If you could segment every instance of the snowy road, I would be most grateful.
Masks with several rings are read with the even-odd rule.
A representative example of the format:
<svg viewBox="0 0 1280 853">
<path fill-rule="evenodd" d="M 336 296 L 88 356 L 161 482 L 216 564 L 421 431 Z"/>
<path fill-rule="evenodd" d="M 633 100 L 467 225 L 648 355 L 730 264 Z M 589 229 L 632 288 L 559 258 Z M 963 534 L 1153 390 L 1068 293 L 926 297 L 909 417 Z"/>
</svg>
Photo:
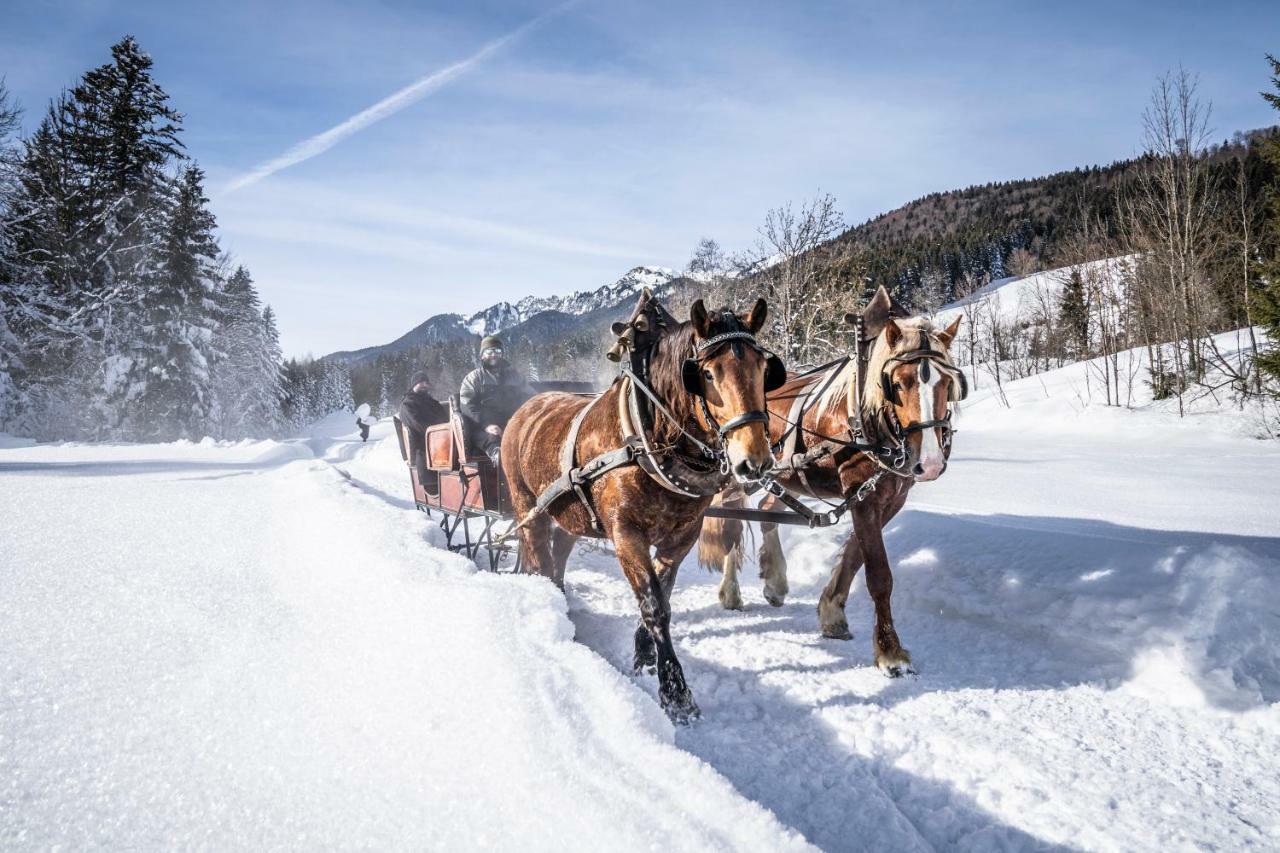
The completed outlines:
<svg viewBox="0 0 1280 853">
<path fill-rule="evenodd" d="M 234 447 L 41 447 L 0 451 L 0 846 L 5 849 L 91 848 L 324 849 L 640 849 L 658 845 L 685 850 L 803 847 L 803 841 L 696 759 L 673 747 L 667 718 L 638 690 L 573 638 L 562 595 L 541 579 L 490 576 L 431 545 L 437 532 L 397 495 L 354 486 L 331 465 L 361 449 L 358 442 L 310 442 L 331 460 L 313 460 L 307 443 Z"/>
<path fill-rule="evenodd" d="M 859 579 L 849 601 L 851 643 L 818 637 L 815 600 L 847 529 L 787 534 L 792 594 L 784 608 L 769 608 L 744 572 L 745 612 L 721 611 L 713 578 L 688 561 L 675 594 L 674 633 L 704 720 L 675 732 L 656 708 L 654 680 L 628 674 L 636 606 L 611 557 L 582 549 L 569 565 L 568 602 L 540 579 L 489 576 L 441 550 L 429 522 L 412 511 L 393 439 L 363 446 L 344 437 L 235 446 L 11 447 L 0 453 L 0 847 L 54 847 L 677 849 L 782 849 L 811 843 L 828 850 L 1278 848 L 1280 703 L 1280 447 L 1231 434 L 1221 421 L 1186 424 L 1154 412 L 1074 411 L 1062 393 L 1043 404 L 1040 384 L 1012 390 L 1014 409 L 996 412 L 979 396 L 966 410 L 952 468 L 940 482 L 921 487 L 886 536 L 896 571 L 896 625 L 920 668 L 919 678 L 888 681 L 870 663 L 871 609 Z"/>
</svg>

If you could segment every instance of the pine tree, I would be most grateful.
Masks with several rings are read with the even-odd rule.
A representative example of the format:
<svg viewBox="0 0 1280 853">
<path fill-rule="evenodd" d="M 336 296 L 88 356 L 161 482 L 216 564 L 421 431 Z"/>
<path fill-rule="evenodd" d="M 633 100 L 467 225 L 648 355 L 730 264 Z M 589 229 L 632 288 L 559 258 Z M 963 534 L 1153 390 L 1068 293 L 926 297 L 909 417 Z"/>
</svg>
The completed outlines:
<svg viewBox="0 0 1280 853">
<path fill-rule="evenodd" d="M 279 432 L 281 422 L 280 405 L 284 399 L 284 376 L 280 368 L 280 331 L 275 324 L 275 312 L 269 305 L 262 309 L 259 327 L 259 345 L 256 349 L 252 375 L 252 395 L 246 409 L 246 426 L 252 435 L 273 435 Z"/>
<path fill-rule="evenodd" d="M 1073 269 L 1068 280 L 1064 285 L 1059 300 L 1059 321 L 1075 351 L 1076 358 L 1084 359 L 1089 351 L 1089 331 L 1090 321 L 1088 300 L 1084 283 L 1079 270 Z"/>
<path fill-rule="evenodd" d="M 273 435 L 278 431 L 281 415 L 280 345 L 274 315 L 270 307 L 260 310 L 260 301 L 249 272 L 241 265 L 229 277 L 219 296 L 219 322 L 214 338 L 215 360 L 213 390 L 215 418 L 219 435 L 225 438 L 261 437 Z"/>
<path fill-rule="evenodd" d="M 1258 367 L 1270 380 L 1275 393 L 1280 397 L 1280 137 L 1273 135 L 1263 143 L 1263 155 L 1273 168 L 1275 176 L 1268 190 L 1268 216 L 1266 228 L 1267 257 L 1260 266 L 1259 286 L 1253 291 L 1253 316 L 1266 331 L 1270 342 L 1269 347 L 1258 355 Z M 1266 58 L 1272 69 L 1271 82 L 1276 91 L 1261 94 L 1275 109 L 1280 110 L 1280 60 L 1269 54 Z"/>
<path fill-rule="evenodd" d="M 153 438 L 200 437 L 207 427 L 212 408 L 210 365 L 218 283 L 216 266 L 219 250 L 214 234 L 215 222 L 203 190 L 203 171 L 191 164 L 181 174 L 168 215 L 154 273 L 144 280 L 142 322 L 131 331 L 132 339 L 125 357 L 124 384 L 112 389 L 133 435 Z"/>
<path fill-rule="evenodd" d="M 13 419 L 21 405 L 18 383 L 24 367 L 21 343 L 10 327 L 10 322 L 22 308 L 27 295 L 27 272 L 19 260 L 8 214 L 12 211 L 17 191 L 17 166 L 19 161 L 13 139 L 19 127 L 21 112 L 8 93 L 4 80 L 0 78 L 0 430 Z"/>
<path fill-rule="evenodd" d="M 27 271 L 22 313 L 8 326 L 32 356 L 26 361 L 26 379 L 42 399 L 44 433 L 68 436 L 108 437 L 122 422 L 116 404 L 131 391 L 125 383 L 133 365 L 130 352 L 136 331 L 146 325 L 141 302 L 158 275 L 156 246 L 163 242 L 172 187 L 164 169 L 181 150 L 177 137 L 181 117 L 167 106 L 167 96 L 150 77 L 151 61 L 130 37 L 112 47 L 112 61 L 85 74 L 76 88 L 55 98 L 33 136 L 26 142 L 18 174 L 16 195 L 8 209 L 15 255 Z"/>
</svg>

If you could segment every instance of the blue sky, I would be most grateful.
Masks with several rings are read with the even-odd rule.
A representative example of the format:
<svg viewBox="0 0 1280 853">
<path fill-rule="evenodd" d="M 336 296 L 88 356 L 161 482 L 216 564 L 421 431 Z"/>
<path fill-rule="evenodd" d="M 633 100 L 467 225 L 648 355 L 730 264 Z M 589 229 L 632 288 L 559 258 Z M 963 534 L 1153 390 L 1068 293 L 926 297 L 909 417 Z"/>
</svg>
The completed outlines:
<svg viewBox="0 0 1280 853">
<path fill-rule="evenodd" d="M 598 287 L 639 263 L 683 267 L 699 238 L 710 235 L 730 250 L 747 247 L 769 207 L 830 191 L 852 225 L 928 192 L 1129 157 L 1140 148 L 1140 114 L 1156 75 L 1179 63 L 1198 73 L 1219 136 L 1276 122 L 1257 92 L 1266 86 L 1265 51 L 1280 54 L 1280 14 L 1273 3 L 1162 3 L 668 2 L 664 0 L 581 0 L 562 9 L 545 0 L 458 3 L 364 2 L 18 2 L 1 0 L 0 71 L 35 122 L 50 96 L 108 57 L 109 44 L 130 32 L 155 59 L 157 76 L 185 117 L 187 151 L 207 170 L 223 245 L 252 270 L 265 299 L 277 307 L 287 354 L 326 352 L 388 341 L 434 313 L 477 310 L 498 300 Z M 234 190 L 255 169 L 421 79 L 468 58 L 541 15 L 539 23 L 483 55 L 438 88 L 309 158 Z"/>
</svg>

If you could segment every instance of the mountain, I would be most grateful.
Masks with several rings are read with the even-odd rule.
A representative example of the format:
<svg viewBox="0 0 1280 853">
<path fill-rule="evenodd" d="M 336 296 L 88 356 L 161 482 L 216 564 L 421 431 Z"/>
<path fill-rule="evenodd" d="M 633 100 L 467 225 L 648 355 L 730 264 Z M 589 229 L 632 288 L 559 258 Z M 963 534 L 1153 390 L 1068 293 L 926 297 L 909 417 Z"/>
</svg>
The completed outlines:
<svg viewBox="0 0 1280 853">
<path fill-rule="evenodd" d="M 615 282 L 592 291 L 581 291 L 565 296 L 526 297 L 515 303 L 500 302 L 472 315 L 464 324 L 472 333 L 478 335 L 495 334 L 518 325 L 543 312 L 553 311 L 563 314 L 581 316 L 603 308 L 609 308 L 634 299 L 644 287 L 659 289 L 676 277 L 676 273 L 668 268 L 640 266 L 632 269 Z"/>
<path fill-rule="evenodd" d="M 365 348 L 353 351 L 339 351 L 324 356 L 323 360 L 343 362 L 352 365 L 374 360 L 380 355 L 398 352 L 425 345 L 469 341 L 473 336 L 467 327 L 464 318 L 457 314 L 442 314 L 431 317 L 406 334 L 387 344 Z"/>
<path fill-rule="evenodd" d="M 555 338 L 586 324 L 579 320 L 606 310 L 611 316 L 620 306 L 629 306 L 645 286 L 662 295 L 678 277 L 674 271 L 663 267 L 637 266 L 616 281 L 594 290 L 575 292 L 566 296 L 527 296 L 514 303 L 499 302 L 467 317 L 457 314 L 439 314 L 431 317 L 406 334 L 387 344 L 350 351 L 340 351 L 324 356 L 325 360 L 339 361 L 354 365 L 372 361 L 383 355 L 389 355 L 425 345 L 469 341 L 479 336 L 506 332 L 516 340 L 547 340 L 549 336 Z"/>
<path fill-rule="evenodd" d="M 1116 198 L 1127 193 L 1145 161 L 1131 158 L 1102 166 L 1089 166 L 1033 178 L 990 183 L 926 195 L 851 228 L 817 251 L 833 259 L 852 253 L 859 257 L 871 281 L 890 287 L 897 296 L 911 302 L 912 292 L 933 279 L 948 296 L 966 274 L 988 281 L 1061 264 L 1064 238 L 1070 238 L 1083 217 L 1099 225 L 1102 238 L 1116 238 L 1119 230 Z M 1269 174 L 1257 143 L 1278 133 L 1275 127 L 1236 133 L 1232 138 L 1211 146 L 1202 154 L 1216 186 L 1232 187 L 1239 161 L 1244 163 L 1251 198 L 1261 198 Z M 1027 268 L 1017 269 L 1012 257 L 1021 250 Z M 1101 246 L 1099 258 L 1111 252 Z"/>
<path fill-rule="evenodd" d="M 1121 160 L 1105 166 L 1079 168 L 1035 178 L 994 183 L 929 194 L 850 228 L 813 251 L 817 262 L 811 274 L 850 284 L 833 316 L 856 306 L 864 288 L 852 283 L 884 284 L 904 303 L 920 310 L 955 299 L 965 278 L 987 283 L 1085 260 L 1096 260 L 1116 254 L 1119 219 L 1116 198 L 1127 193 L 1142 165 L 1142 160 Z M 432 317 L 391 343 L 324 357 L 350 364 L 358 400 L 378 400 L 379 389 L 399 387 L 416 365 L 438 375 L 441 387 L 451 387 L 474 364 L 475 344 L 481 335 L 501 332 L 511 353 L 534 374 L 547 378 L 592 375 L 603 369 L 599 363 L 609 323 L 625 313 L 644 286 L 667 298 L 700 285 L 698 276 L 683 276 L 662 267 L 638 266 L 607 286 L 562 296 L 529 296 L 514 302 L 499 302 L 469 316 L 443 314 Z M 1216 186 L 1230 188 L 1242 163 L 1250 199 L 1260 199 L 1271 177 L 1257 142 L 1278 132 L 1272 128 L 1241 133 L 1203 152 Z M 763 264 L 739 280 L 735 289 L 743 299 L 768 290 Z M 1099 236 L 1092 245 L 1071 247 L 1081 217 L 1095 224 Z"/>
</svg>

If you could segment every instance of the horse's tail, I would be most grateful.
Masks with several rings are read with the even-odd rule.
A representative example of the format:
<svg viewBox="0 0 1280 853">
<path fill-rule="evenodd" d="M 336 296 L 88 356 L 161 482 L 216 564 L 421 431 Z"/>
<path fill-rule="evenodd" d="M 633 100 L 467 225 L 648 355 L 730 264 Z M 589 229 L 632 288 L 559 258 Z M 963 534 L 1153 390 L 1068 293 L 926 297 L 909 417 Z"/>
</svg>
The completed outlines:
<svg viewBox="0 0 1280 853">
<path fill-rule="evenodd" d="M 742 520 L 714 517 L 704 517 L 698 543 L 698 561 L 706 570 L 720 572 L 726 568 L 726 559 L 732 560 L 733 569 L 742 568 L 746 525 Z M 740 508 L 745 506 L 745 494 L 737 487 L 724 490 L 714 498 L 712 505 L 730 508 Z"/>
</svg>

